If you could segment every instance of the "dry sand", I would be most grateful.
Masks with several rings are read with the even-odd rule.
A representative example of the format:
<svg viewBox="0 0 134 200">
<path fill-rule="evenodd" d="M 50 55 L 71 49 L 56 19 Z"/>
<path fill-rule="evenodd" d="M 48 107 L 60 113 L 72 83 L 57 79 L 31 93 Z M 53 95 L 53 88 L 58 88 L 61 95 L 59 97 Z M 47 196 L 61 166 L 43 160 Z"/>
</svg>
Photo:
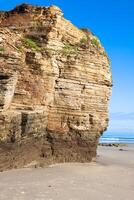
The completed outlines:
<svg viewBox="0 0 134 200">
<path fill-rule="evenodd" d="M 0 173 L 0 200 L 133 200 L 134 198 L 134 145 L 130 145 L 127 147 L 123 147 L 124 151 L 120 151 L 119 148 L 113 147 L 98 147 L 98 156 L 96 161 L 89 164 L 60 164 L 51 166 L 47 168 L 29 169 L 13 170 L 5 172 Z"/>
</svg>

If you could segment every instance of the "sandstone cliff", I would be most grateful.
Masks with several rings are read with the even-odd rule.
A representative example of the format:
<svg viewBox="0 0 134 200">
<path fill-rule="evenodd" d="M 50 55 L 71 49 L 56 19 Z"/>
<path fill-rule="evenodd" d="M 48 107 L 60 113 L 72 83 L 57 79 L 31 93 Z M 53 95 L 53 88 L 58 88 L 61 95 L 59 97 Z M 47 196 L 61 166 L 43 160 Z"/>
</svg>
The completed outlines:
<svg viewBox="0 0 134 200">
<path fill-rule="evenodd" d="M 0 14 L 0 170 L 21 167 L 35 160 L 40 163 L 68 162 L 75 161 L 85 162 L 90 161 L 96 154 L 98 139 L 108 125 L 108 102 L 111 90 L 111 75 L 108 58 L 98 39 L 89 31 L 85 29 L 80 30 L 73 25 L 63 17 L 62 11 L 57 6 L 45 7 L 37 7 L 24 4 L 11 11 Z"/>
</svg>

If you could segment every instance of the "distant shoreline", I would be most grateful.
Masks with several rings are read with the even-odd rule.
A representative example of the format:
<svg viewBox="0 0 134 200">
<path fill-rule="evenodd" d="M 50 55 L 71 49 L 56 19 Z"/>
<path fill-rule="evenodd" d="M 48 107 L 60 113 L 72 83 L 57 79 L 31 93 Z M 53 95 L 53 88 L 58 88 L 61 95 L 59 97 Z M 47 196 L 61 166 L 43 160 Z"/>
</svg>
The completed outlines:
<svg viewBox="0 0 134 200">
<path fill-rule="evenodd" d="M 134 144 L 134 138 L 130 139 L 122 138 L 112 139 L 114 138 L 100 138 L 99 143 L 102 144 Z"/>
<path fill-rule="evenodd" d="M 117 143 L 122 144 L 134 144 L 134 134 L 132 133 L 119 133 L 105 132 L 102 136 L 99 141 L 101 144 L 119 144 Z"/>
</svg>

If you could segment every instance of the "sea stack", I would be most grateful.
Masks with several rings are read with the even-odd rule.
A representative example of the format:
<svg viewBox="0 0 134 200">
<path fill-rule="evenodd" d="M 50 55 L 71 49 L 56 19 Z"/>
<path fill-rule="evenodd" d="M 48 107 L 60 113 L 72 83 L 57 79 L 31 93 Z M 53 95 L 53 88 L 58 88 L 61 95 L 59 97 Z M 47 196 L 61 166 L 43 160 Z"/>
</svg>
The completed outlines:
<svg viewBox="0 0 134 200">
<path fill-rule="evenodd" d="M 79 29 L 63 17 L 62 11 L 57 6 L 41 7 L 22 4 L 13 10 L 0 13 L 0 170 L 23 167 L 34 161 L 40 164 L 48 164 L 62 162 L 90 162 L 96 155 L 96 151 L 99 138 L 106 129 L 108 125 L 108 104 L 112 85 L 110 65 L 107 55 L 99 40 L 88 29 Z"/>
</svg>

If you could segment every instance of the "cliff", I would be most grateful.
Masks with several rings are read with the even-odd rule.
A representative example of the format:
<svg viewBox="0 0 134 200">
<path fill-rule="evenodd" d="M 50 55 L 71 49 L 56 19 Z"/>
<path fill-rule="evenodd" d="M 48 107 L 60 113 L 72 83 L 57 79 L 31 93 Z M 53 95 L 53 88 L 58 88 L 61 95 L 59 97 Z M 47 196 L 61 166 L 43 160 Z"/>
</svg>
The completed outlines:
<svg viewBox="0 0 134 200">
<path fill-rule="evenodd" d="M 78 29 L 70 22 L 65 19 L 61 10 L 57 6 L 43 7 L 39 7 L 22 4 L 11 11 L 0 14 L 0 170 L 21 167 L 33 161 L 44 164 L 59 162 L 88 162 L 95 156 L 99 137 L 106 129 L 108 125 L 108 103 L 111 91 L 111 74 L 109 61 L 104 49 L 101 45 L 99 40 L 89 31 L 85 29 Z"/>
</svg>

